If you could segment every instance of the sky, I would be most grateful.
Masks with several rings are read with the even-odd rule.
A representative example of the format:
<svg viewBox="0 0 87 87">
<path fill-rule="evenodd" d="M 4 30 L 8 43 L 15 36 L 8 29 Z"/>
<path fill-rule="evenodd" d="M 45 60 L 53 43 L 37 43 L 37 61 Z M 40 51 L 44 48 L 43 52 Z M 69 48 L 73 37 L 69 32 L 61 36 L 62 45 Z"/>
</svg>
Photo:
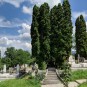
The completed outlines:
<svg viewBox="0 0 87 87">
<path fill-rule="evenodd" d="M 15 47 L 17 49 L 21 49 L 26 50 L 30 52 L 31 52 L 31 37 L 30 32 L 32 20 L 32 11 L 33 7 L 35 4 L 39 6 L 45 2 L 47 2 L 49 5 L 51 9 L 54 5 L 58 5 L 58 3 L 62 3 L 64 1 L 62 0 L 0 0 L 0 49 L 2 53 L 1 53 L 3 57 L 5 51 L 7 47 Z M 71 6 L 72 14 L 73 30 L 73 34 L 75 31 L 75 21 L 78 16 L 82 14 L 87 22 L 87 0 L 83 1 L 84 0 L 69 0 Z"/>
</svg>

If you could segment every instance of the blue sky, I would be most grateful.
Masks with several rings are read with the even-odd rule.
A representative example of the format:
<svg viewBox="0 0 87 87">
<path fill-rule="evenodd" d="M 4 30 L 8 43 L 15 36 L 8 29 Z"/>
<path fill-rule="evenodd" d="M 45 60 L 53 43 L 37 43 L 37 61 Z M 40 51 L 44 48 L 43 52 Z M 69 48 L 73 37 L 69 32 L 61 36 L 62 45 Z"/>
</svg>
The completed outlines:
<svg viewBox="0 0 87 87">
<path fill-rule="evenodd" d="M 32 15 L 32 11 L 34 4 L 37 4 L 39 7 L 42 3 L 47 2 L 48 2 L 50 7 L 52 8 L 53 6 L 59 4 L 57 3 L 62 3 L 63 0 L 0 0 L 0 49 L 2 52 L 2 56 L 5 54 L 3 54 L 7 47 L 11 47 L 12 46 L 18 49 L 21 49 L 19 48 L 26 50 L 31 51 L 31 40 L 30 31 L 31 27 Z M 70 4 L 71 4 L 72 14 L 73 29 L 75 30 L 75 26 L 74 24 L 77 17 L 81 14 L 83 14 L 83 17 L 84 15 L 86 22 L 87 20 L 87 1 L 85 0 L 85 2 L 82 0 L 69 0 Z"/>
</svg>

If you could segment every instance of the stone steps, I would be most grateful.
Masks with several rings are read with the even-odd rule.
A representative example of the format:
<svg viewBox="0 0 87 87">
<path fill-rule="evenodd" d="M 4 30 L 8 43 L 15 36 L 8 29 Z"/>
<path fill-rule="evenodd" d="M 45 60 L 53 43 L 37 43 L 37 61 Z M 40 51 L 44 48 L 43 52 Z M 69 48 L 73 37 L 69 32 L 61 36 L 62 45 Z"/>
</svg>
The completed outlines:
<svg viewBox="0 0 87 87">
<path fill-rule="evenodd" d="M 61 84 L 61 83 L 57 76 L 55 68 L 49 68 L 48 71 L 48 73 L 44 80 L 42 84 L 44 85 L 53 84 Z"/>
</svg>

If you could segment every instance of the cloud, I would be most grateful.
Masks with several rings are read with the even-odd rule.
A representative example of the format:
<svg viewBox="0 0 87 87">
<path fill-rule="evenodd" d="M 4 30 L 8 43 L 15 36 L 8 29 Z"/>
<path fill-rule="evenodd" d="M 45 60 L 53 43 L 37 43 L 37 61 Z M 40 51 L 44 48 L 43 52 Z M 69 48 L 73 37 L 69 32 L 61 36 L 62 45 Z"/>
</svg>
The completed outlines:
<svg viewBox="0 0 87 87">
<path fill-rule="evenodd" d="M 0 36 L 0 50 L 2 51 L 2 55 L 4 55 L 4 51 L 5 52 L 7 47 L 15 47 L 17 49 L 21 49 L 26 50 L 31 52 L 31 43 L 30 32 L 31 26 L 26 23 L 22 23 L 21 25 L 21 29 L 19 30 L 18 31 L 19 35 L 15 36 L 8 36 L 10 35 L 6 36 L 8 35 L 2 36 Z"/>
<path fill-rule="evenodd" d="M 60 4 L 62 0 L 31 0 L 29 1 L 33 4 L 37 4 L 39 6 L 45 2 L 47 2 L 51 8 L 55 5 L 58 5 L 59 2 Z"/>
<path fill-rule="evenodd" d="M 18 29 L 19 37 L 20 39 L 25 40 L 29 40 L 30 38 L 30 32 L 31 26 L 25 23 L 23 23 L 21 27 L 23 28 L 19 30 Z"/>
<path fill-rule="evenodd" d="M 72 17 L 76 19 L 78 16 L 83 15 L 85 19 L 87 16 L 87 12 L 85 11 L 81 12 L 74 12 L 72 13 Z"/>
<path fill-rule="evenodd" d="M 29 51 L 31 51 L 31 43 L 25 42 L 20 40 L 10 39 L 6 37 L 2 37 L 1 39 L 0 37 L 0 49 L 3 57 L 5 50 L 6 52 L 6 48 L 9 47 L 15 47 L 17 49 L 21 49 Z"/>
<path fill-rule="evenodd" d="M 0 16 L 0 27 L 9 27 L 7 28 L 19 27 L 23 24 L 21 23 L 25 23 L 23 22 L 27 23 L 27 20 L 21 20 L 17 18 L 15 18 L 9 21 L 10 20 L 8 20 L 4 17 Z"/>
<path fill-rule="evenodd" d="M 32 12 L 32 7 L 23 6 L 23 10 L 22 8 L 23 12 L 23 13 L 28 14 L 30 14 L 31 16 Z"/>
<path fill-rule="evenodd" d="M 0 0 L 0 3 L 5 3 L 3 2 L 8 3 L 18 8 L 19 7 L 21 6 L 19 5 L 25 1 L 27 0 Z"/>
</svg>

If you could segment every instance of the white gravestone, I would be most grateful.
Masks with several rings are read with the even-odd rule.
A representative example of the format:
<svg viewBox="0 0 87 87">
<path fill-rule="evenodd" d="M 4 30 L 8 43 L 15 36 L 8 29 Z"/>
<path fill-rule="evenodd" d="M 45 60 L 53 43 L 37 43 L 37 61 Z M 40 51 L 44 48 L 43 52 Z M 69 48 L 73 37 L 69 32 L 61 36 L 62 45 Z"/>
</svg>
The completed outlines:
<svg viewBox="0 0 87 87">
<path fill-rule="evenodd" d="M 17 74 L 19 74 L 20 67 L 18 63 L 17 68 Z"/>
<path fill-rule="evenodd" d="M 4 64 L 3 69 L 3 73 L 6 73 L 6 64 Z"/>
</svg>

